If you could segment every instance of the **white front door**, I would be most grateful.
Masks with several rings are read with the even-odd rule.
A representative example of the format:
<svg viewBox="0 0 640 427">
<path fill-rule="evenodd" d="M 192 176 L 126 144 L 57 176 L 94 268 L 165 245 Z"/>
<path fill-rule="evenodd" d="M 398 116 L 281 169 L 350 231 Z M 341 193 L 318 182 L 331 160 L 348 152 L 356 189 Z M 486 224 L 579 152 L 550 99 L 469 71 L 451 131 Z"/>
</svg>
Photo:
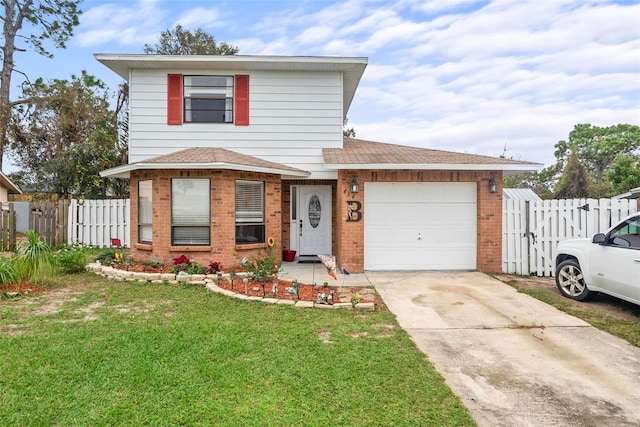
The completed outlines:
<svg viewBox="0 0 640 427">
<path fill-rule="evenodd" d="M 331 186 L 321 185 L 316 186 L 299 186 L 299 204 L 298 208 L 299 216 L 299 255 L 303 255 L 331 254 L 331 220 L 332 216 L 331 195 Z"/>
</svg>

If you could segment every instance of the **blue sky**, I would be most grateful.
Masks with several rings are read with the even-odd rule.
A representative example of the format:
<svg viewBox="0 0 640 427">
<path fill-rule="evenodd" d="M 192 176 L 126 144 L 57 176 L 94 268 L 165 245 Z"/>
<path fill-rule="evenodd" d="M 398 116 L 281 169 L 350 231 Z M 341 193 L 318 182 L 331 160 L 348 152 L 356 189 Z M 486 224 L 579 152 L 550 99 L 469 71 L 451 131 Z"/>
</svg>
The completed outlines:
<svg viewBox="0 0 640 427">
<path fill-rule="evenodd" d="M 68 78 L 84 69 L 115 88 L 122 80 L 94 59 L 93 53 L 142 53 L 144 43 L 155 44 L 161 31 L 180 23 L 187 29 L 201 28 L 217 39 L 239 46 L 241 54 L 359 56 L 369 57 L 369 63 L 348 114 L 349 127 L 354 126 L 358 138 L 444 150 L 499 156 L 506 146 L 506 157 L 548 164 L 554 163 L 554 144 L 567 136 L 577 122 L 606 127 L 618 123 L 640 124 L 640 1 L 578 0 L 354 0 L 342 1 L 302 0 L 294 1 L 84 0 L 79 25 L 66 50 L 56 50 L 54 59 L 46 59 L 31 52 L 15 54 L 16 68 L 27 73 L 30 78 Z"/>
</svg>

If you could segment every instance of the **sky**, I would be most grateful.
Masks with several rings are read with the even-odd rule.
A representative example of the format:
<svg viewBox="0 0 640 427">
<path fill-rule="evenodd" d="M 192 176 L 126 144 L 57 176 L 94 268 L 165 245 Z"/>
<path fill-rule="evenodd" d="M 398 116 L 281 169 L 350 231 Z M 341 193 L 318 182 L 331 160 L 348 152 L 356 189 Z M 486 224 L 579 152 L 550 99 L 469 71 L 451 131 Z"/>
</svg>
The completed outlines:
<svg viewBox="0 0 640 427">
<path fill-rule="evenodd" d="M 201 28 L 217 40 L 238 46 L 242 55 L 348 56 L 368 58 L 368 64 L 348 114 L 348 127 L 355 128 L 356 138 L 442 150 L 505 157 L 550 165 L 555 163 L 554 144 L 566 139 L 576 124 L 585 123 L 603 127 L 621 123 L 640 125 L 640 1 L 600 0 L 280 0 L 191 1 L 187 0 L 84 0 L 79 24 L 65 50 L 55 50 L 53 60 L 29 52 L 15 53 L 16 68 L 34 79 L 69 78 L 86 70 L 116 89 L 122 79 L 94 59 L 94 53 L 143 53 L 144 43 L 155 44 L 161 31 L 171 28 L 178 23 L 190 30 Z"/>
</svg>

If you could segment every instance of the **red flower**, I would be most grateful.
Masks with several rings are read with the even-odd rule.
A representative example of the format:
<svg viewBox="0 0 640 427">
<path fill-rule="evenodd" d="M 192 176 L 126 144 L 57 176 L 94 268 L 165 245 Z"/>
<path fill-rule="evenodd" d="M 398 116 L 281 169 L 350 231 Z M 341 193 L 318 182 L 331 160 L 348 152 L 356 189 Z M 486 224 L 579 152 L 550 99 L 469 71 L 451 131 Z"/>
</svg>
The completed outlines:
<svg viewBox="0 0 640 427">
<path fill-rule="evenodd" d="M 186 264 L 190 264 L 190 260 L 184 255 L 179 256 L 181 257 L 174 258 L 174 265 Z"/>
</svg>

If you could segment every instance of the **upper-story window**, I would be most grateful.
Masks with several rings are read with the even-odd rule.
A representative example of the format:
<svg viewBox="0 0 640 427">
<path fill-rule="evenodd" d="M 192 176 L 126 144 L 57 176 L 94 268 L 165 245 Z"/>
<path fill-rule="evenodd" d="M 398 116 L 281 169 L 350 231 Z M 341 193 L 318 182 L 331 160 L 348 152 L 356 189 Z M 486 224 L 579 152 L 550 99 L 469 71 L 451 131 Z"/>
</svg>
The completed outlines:
<svg viewBox="0 0 640 427">
<path fill-rule="evenodd" d="M 196 75 L 169 74 L 167 92 L 168 101 L 167 108 L 167 125 L 181 125 L 185 123 L 233 123 L 237 125 L 249 125 L 249 75 L 224 76 L 206 75 Z"/>
<path fill-rule="evenodd" d="M 233 88 L 234 84 L 233 77 L 227 76 L 184 76 L 184 122 L 225 123 L 233 123 Z"/>
</svg>

